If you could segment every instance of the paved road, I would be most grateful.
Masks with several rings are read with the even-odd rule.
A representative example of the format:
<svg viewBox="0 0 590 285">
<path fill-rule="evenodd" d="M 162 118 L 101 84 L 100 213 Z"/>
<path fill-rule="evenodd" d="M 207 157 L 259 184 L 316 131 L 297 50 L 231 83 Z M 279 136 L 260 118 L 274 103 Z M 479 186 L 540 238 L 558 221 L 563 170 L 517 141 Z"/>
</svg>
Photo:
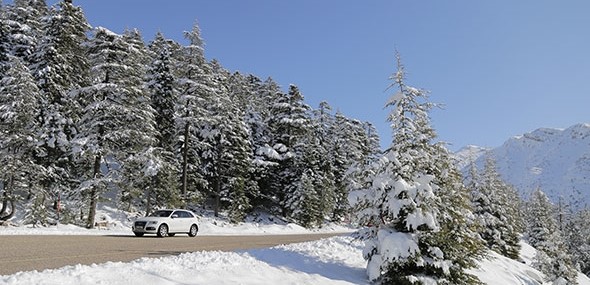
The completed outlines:
<svg viewBox="0 0 590 285">
<path fill-rule="evenodd" d="M 175 255 L 187 252 L 219 250 L 228 251 L 270 247 L 275 245 L 310 241 L 335 235 L 333 234 L 313 234 L 311 235 L 282 235 L 260 236 L 199 236 L 192 238 L 182 235 L 167 238 L 124 236 L 0 236 L 0 275 L 7 275 L 22 271 L 42 270 L 62 267 L 68 265 L 102 263 L 109 261 L 121 261 L 125 262 L 144 257 L 156 257 L 170 255 Z"/>
</svg>

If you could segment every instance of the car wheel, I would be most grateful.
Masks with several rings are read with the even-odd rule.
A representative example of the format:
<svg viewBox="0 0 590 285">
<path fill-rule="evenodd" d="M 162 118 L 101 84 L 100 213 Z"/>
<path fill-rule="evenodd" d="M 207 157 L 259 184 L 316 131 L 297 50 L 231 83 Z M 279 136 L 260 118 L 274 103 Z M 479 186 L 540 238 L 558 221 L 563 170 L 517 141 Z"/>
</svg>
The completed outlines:
<svg viewBox="0 0 590 285">
<path fill-rule="evenodd" d="M 175 233 L 168 233 L 169 238 L 170 237 L 174 237 L 175 235 Z"/>
<path fill-rule="evenodd" d="M 144 235 L 144 233 L 136 232 L 134 232 L 135 236 L 139 237 L 143 237 Z"/>
<path fill-rule="evenodd" d="M 168 236 L 168 226 L 166 224 L 162 224 L 158 229 L 157 234 L 158 237 L 164 237 Z"/>
<path fill-rule="evenodd" d="M 195 225 L 193 224 L 190 229 L 188 235 L 191 237 L 195 237 L 197 235 L 198 229 L 197 225 Z"/>
</svg>

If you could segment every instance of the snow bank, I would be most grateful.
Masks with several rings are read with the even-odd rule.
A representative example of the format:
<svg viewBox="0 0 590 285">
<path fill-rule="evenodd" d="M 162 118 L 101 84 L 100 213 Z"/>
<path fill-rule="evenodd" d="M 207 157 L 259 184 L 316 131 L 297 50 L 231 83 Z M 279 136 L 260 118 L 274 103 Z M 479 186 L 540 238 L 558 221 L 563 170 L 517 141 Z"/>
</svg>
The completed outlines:
<svg viewBox="0 0 590 285">
<path fill-rule="evenodd" d="M 550 283 L 543 282 L 544 278 L 544 274 L 531 267 L 536 251 L 533 247 L 521 241 L 521 248 L 520 257 L 523 262 L 519 262 L 500 255 L 494 252 L 489 252 L 489 257 L 479 262 L 480 268 L 469 271 L 471 273 L 477 275 L 482 282 L 491 285 L 502 285 L 506 284 L 517 285 L 549 285 Z M 586 276 L 580 273 L 578 276 L 578 285 L 590 285 L 590 279 Z"/>
<path fill-rule="evenodd" d="M 368 284 L 365 273 L 365 262 L 360 253 L 360 244 L 349 237 L 336 237 L 328 239 L 306 243 L 279 246 L 271 248 L 239 252 L 205 252 L 187 253 L 177 256 L 157 258 L 143 258 L 130 263 L 112 262 L 98 265 L 84 266 L 70 266 L 59 269 L 18 273 L 10 276 L 0 276 L 0 284 L 116 284 L 225 284 Z"/>
<path fill-rule="evenodd" d="M 90 265 L 78 265 L 43 271 L 22 272 L 7 276 L 0 276 L 0 284 L 65 284 L 118 284 L 125 285 L 142 284 L 312 284 L 316 285 L 329 284 L 369 284 L 366 272 L 366 262 L 362 257 L 363 243 L 348 236 L 340 236 L 317 241 L 236 252 L 205 251 L 158 258 L 143 258 L 129 263 L 115 262 Z M 491 252 L 488 259 L 479 262 L 480 268 L 469 271 L 476 275 L 485 283 L 491 285 L 550 285 L 542 282 L 543 274 L 529 266 L 535 253 L 534 249 L 524 243 L 521 256 L 525 263 L 512 260 Z M 580 273 L 578 281 L 580 285 L 590 285 L 590 279 Z"/>
</svg>

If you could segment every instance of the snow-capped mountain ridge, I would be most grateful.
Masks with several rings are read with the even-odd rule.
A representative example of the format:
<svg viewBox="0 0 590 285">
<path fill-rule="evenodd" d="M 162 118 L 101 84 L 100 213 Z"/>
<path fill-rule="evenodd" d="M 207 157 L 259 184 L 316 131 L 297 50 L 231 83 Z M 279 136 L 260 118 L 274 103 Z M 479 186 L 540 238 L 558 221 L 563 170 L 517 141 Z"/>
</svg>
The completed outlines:
<svg viewBox="0 0 590 285">
<path fill-rule="evenodd" d="M 457 152 L 455 154 L 455 158 L 457 162 L 459 169 L 465 169 L 471 162 L 476 160 L 490 150 L 490 148 L 482 147 L 473 145 L 469 145 L 462 148 Z"/>
<path fill-rule="evenodd" d="M 507 182 L 514 185 L 525 197 L 539 186 L 552 200 L 556 201 L 561 197 L 567 201 L 573 199 L 585 203 L 590 201 L 590 123 L 575 124 L 567 129 L 547 128 L 540 128 L 528 133 L 510 138 L 500 147 L 489 149 L 473 146 L 466 147 L 456 153 L 458 165 L 465 173 L 470 162 L 475 161 L 478 168 L 482 168 L 486 153 L 490 152 L 497 162 L 498 171 Z"/>
</svg>

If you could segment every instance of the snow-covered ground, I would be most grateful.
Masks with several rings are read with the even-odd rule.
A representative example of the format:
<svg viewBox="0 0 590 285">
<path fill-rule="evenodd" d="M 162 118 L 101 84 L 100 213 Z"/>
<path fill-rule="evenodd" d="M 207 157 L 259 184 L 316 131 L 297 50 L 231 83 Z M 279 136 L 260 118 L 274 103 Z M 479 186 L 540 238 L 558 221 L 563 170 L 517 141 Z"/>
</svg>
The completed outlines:
<svg viewBox="0 0 590 285">
<path fill-rule="evenodd" d="M 77 265 L 43 271 L 22 272 L 12 275 L 0 276 L 0 284 L 119 284 L 123 285 L 140 284 L 334 284 L 369 284 L 365 270 L 366 264 L 362 257 L 363 242 L 354 240 L 349 234 L 316 241 L 235 252 L 205 251 L 158 258 L 142 258 L 129 263 L 115 262 L 90 265 Z M 480 267 L 470 271 L 484 282 L 491 285 L 505 285 L 516 284 L 529 285 L 542 284 L 543 274 L 529 266 L 535 254 L 535 250 L 523 243 L 521 258 L 524 263 L 506 258 L 491 252 L 488 259 L 479 262 Z M 310 233 L 310 231 L 295 225 L 276 220 L 269 216 L 262 215 L 237 226 L 228 223 L 221 219 L 202 217 L 199 235 L 272 234 Z M 102 208 L 101 215 L 111 222 L 108 230 L 88 230 L 71 226 L 62 225 L 46 228 L 33 228 L 29 226 L 11 227 L 0 227 L 0 234 L 130 234 L 128 216 L 108 208 Z M 347 227 L 331 226 L 320 230 L 321 232 L 350 231 Z M 579 285 L 590 285 L 590 279 L 580 274 Z"/>
<path fill-rule="evenodd" d="M 551 283 L 543 283 L 544 275 L 537 270 L 531 267 L 536 251 L 536 250 L 526 243 L 521 242 L 521 251 L 520 256 L 524 263 L 519 262 L 505 257 L 493 252 L 489 252 L 489 258 L 479 262 L 480 268 L 471 270 L 470 273 L 477 275 L 482 282 L 492 285 L 514 284 L 523 285 L 534 285 L 541 284 L 548 285 Z M 590 279 L 579 272 L 578 281 L 578 285 L 590 285 Z"/>
<path fill-rule="evenodd" d="M 143 258 L 129 263 L 111 262 L 103 264 L 87 266 L 78 265 L 40 272 L 23 272 L 8 276 L 0 276 L 0 284 L 126 284 L 249 284 L 368 284 L 364 272 L 364 261 L 360 255 L 360 243 L 352 241 L 350 237 L 336 237 L 314 242 L 279 246 L 268 249 L 261 249 L 238 252 L 205 252 L 187 253 L 177 256 L 154 258 Z"/>
<path fill-rule="evenodd" d="M 78 265 L 40 272 L 23 272 L 8 276 L 0 276 L 0 284 L 119 284 L 123 285 L 142 284 L 318 284 L 370 284 L 366 278 L 365 263 L 361 255 L 362 243 L 354 240 L 349 236 L 339 236 L 318 241 L 278 246 L 266 249 L 260 249 L 235 252 L 205 251 L 158 258 L 143 258 L 129 263 L 115 262 L 86 266 Z M 471 271 L 487 284 L 496 285 L 505 285 L 516 284 L 529 285 L 542 284 L 543 274 L 525 264 L 491 253 L 490 258 L 480 262 L 480 268 Z M 535 250 L 526 245 L 523 249 L 523 258 L 528 264 Z M 590 279 L 580 274 L 579 285 L 590 285 Z"/>
<path fill-rule="evenodd" d="M 351 228 L 335 224 L 330 224 L 318 229 L 310 230 L 293 223 L 289 223 L 271 215 L 263 214 L 248 217 L 245 223 L 237 224 L 230 223 L 226 217 L 216 218 L 209 212 L 197 212 L 199 219 L 199 230 L 198 235 L 253 235 L 286 234 L 322 233 L 341 232 L 343 233 L 355 231 Z M 16 226 L 4 227 L 0 226 L 0 235 L 133 235 L 131 228 L 132 223 L 140 215 L 132 213 L 125 212 L 109 206 L 101 205 L 97 212 L 97 220 L 102 220 L 107 221 L 108 225 L 106 228 L 97 228 L 90 230 L 77 226 L 60 224 L 56 226 L 42 227 L 44 226 L 22 225 L 16 221 Z M 17 221 L 22 220 L 17 217 Z"/>
</svg>

